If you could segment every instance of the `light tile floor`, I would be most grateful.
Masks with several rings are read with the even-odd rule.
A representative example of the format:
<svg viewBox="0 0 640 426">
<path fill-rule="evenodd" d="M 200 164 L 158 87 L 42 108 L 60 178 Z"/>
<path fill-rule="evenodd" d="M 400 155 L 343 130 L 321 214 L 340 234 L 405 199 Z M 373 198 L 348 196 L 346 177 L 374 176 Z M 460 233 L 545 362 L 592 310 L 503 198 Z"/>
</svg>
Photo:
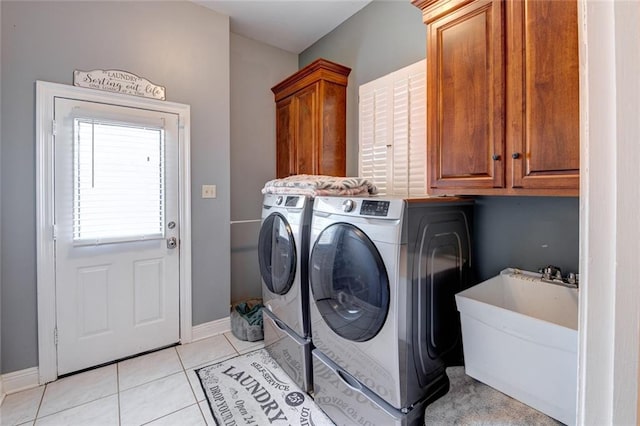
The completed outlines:
<svg viewBox="0 0 640 426">
<path fill-rule="evenodd" d="M 224 360 L 263 347 L 263 342 L 245 342 L 237 339 L 228 332 L 182 346 L 177 346 L 64 378 L 43 386 L 8 395 L 0 407 L 0 426 L 25 425 L 48 425 L 53 426 L 76 425 L 106 426 L 115 425 L 127 426 L 132 425 L 175 426 L 215 425 L 194 369 Z"/>
</svg>

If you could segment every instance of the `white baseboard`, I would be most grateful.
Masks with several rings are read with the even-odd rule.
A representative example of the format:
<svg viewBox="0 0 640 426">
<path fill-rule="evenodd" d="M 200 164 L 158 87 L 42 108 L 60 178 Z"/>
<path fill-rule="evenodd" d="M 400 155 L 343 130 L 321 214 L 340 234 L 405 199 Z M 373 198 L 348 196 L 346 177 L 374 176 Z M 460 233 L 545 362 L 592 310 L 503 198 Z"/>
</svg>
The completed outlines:
<svg viewBox="0 0 640 426">
<path fill-rule="evenodd" d="M 10 394 L 39 386 L 39 377 L 38 366 L 13 372 L 2 375 L 0 379 L 3 394 Z"/>
<path fill-rule="evenodd" d="M 227 332 L 231 330 L 230 321 L 230 317 L 226 317 L 221 319 L 197 325 L 192 328 L 192 340 L 193 342 L 217 335 Z"/>
</svg>

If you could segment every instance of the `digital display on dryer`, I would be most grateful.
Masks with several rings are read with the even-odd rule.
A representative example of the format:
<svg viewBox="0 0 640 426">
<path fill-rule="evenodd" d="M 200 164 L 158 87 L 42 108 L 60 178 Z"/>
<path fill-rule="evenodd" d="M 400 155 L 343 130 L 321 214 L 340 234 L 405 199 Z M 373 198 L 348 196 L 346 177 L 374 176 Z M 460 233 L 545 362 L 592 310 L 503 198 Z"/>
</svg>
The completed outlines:
<svg viewBox="0 0 640 426">
<path fill-rule="evenodd" d="M 389 201 L 381 201 L 363 200 L 361 206 L 360 213 L 361 215 L 380 216 L 387 216 L 388 214 L 390 203 Z"/>
<path fill-rule="evenodd" d="M 299 197 L 295 196 L 287 196 L 285 203 L 285 206 L 288 207 L 293 207 L 297 206 L 298 201 Z"/>
</svg>

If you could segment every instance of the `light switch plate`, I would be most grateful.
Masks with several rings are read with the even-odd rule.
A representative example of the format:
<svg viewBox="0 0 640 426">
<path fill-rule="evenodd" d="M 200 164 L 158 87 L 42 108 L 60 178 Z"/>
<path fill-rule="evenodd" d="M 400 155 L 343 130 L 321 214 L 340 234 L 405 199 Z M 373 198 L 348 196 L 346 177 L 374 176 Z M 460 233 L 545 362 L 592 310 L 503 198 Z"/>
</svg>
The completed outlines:
<svg viewBox="0 0 640 426">
<path fill-rule="evenodd" d="M 217 194 L 217 190 L 216 185 L 202 185 L 202 198 L 216 198 Z"/>
</svg>

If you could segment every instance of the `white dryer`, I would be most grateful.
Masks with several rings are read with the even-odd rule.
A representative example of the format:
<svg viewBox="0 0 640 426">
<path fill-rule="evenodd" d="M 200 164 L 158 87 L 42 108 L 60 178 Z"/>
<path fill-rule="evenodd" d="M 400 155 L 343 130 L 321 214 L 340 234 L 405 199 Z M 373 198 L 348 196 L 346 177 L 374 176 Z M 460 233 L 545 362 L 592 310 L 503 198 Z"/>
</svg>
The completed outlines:
<svg viewBox="0 0 640 426">
<path fill-rule="evenodd" d="M 315 400 L 336 424 L 368 423 L 362 424 L 417 424 L 422 421 L 425 406 L 448 391 L 449 382 L 445 372 L 446 365 L 461 363 L 461 331 L 454 295 L 468 286 L 470 271 L 470 230 L 473 202 L 458 198 L 428 198 L 422 199 L 317 197 L 315 201 L 312 220 L 309 262 L 309 276 L 311 291 L 310 314 L 313 345 L 313 373 Z"/>
<path fill-rule="evenodd" d="M 264 338 L 266 349 L 284 370 L 304 391 L 312 389 L 311 364 L 310 352 L 311 348 L 309 314 L 308 260 L 310 221 L 313 204 L 313 199 L 303 195 L 283 195 L 265 194 L 263 203 L 262 220 L 258 244 L 258 254 L 260 271 L 262 279 Z"/>
</svg>

